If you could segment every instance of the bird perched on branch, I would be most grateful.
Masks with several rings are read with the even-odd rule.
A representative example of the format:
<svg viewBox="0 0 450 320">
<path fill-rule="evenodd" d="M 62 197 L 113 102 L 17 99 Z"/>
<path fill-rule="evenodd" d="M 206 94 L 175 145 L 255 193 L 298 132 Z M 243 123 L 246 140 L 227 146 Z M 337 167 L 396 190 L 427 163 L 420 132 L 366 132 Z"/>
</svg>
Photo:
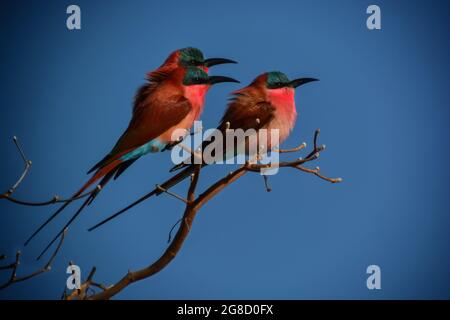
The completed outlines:
<svg viewBox="0 0 450 320">
<path fill-rule="evenodd" d="M 222 76 L 207 76 L 208 68 L 214 65 L 226 63 L 236 63 L 231 60 L 222 58 L 204 59 L 202 52 L 195 48 L 185 48 L 173 52 L 159 68 L 148 74 L 147 82 L 137 92 L 134 103 L 132 117 L 128 126 L 111 151 L 87 173 L 95 172 L 91 178 L 74 194 L 72 198 L 79 196 L 98 180 L 102 179 L 95 189 L 65 226 L 45 249 L 43 254 L 50 246 L 81 212 L 85 206 L 91 203 L 105 185 L 112 177 L 117 178 L 136 160 L 147 153 L 162 151 L 170 144 L 178 142 L 172 139 L 172 134 L 175 130 L 182 129 L 189 130 L 195 120 L 199 118 L 202 112 L 206 93 L 212 85 L 223 82 L 239 82 L 234 79 Z M 26 241 L 26 245 L 72 201 L 68 201 L 47 219 Z"/>
<path fill-rule="evenodd" d="M 249 129 L 254 129 L 257 134 L 260 129 L 266 129 L 269 131 L 273 129 L 277 129 L 279 133 L 279 141 L 275 144 L 268 139 L 265 143 L 267 149 L 269 150 L 281 143 L 288 137 L 295 124 L 297 116 L 297 111 L 295 103 L 295 89 L 304 84 L 319 80 L 314 78 L 300 78 L 293 80 L 289 80 L 285 74 L 277 71 L 260 74 L 249 86 L 233 92 L 233 96 L 226 110 L 217 129 L 225 136 L 228 129 L 234 130 L 241 129 L 245 131 Z M 136 201 L 130 205 L 89 229 L 91 231 L 123 213 L 139 203 L 152 196 L 157 195 L 174 186 L 188 177 L 194 172 L 194 164 L 181 164 L 173 168 L 177 169 L 184 168 L 183 170 L 151 192 Z M 226 150 L 226 146 L 224 143 L 223 156 L 224 160 L 227 158 L 236 156 L 238 150 Z M 203 142 L 203 149 L 205 149 L 210 142 Z"/>
</svg>

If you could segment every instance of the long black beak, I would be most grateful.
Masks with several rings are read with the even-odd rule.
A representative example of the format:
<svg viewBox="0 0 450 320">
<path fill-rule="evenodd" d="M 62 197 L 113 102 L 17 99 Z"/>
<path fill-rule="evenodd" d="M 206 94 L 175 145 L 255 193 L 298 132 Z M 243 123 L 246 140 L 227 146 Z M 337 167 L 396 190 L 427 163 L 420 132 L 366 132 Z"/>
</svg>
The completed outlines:
<svg viewBox="0 0 450 320">
<path fill-rule="evenodd" d="M 204 65 L 207 67 L 211 67 L 215 65 L 231 63 L 235 64 L 238 62 L 229 59 L 221 58 L 209 58 L 204 61 Z"/>
<path fill-rule="evenodd" d="M 229 82 L 240 83 L 239 81 L 229 77 L 223 76 L 209 76 L 208 81 L 209 84 L 212 85 L 219 83 L 225 82 Z"/>
<path fill-rule="evenodd" d="M 294 88 L 296 88 L 307 83 L 315 81 L 319 81 L 318 79 L 312 78 L 298 78 L 300 79 L 295 79 L 290 82 L 290 86 Z"/>
</svg>

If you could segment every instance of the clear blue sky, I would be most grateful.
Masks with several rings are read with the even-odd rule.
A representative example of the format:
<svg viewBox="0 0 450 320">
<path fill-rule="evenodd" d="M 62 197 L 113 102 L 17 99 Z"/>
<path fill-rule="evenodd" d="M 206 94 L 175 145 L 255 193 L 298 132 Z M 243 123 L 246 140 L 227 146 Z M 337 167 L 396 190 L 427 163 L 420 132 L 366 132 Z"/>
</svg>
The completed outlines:
<svg viewBox="0 0 450 320">
<path fill-rule="evenodd" d="M 311 139 L 315 128 L 322 128 L 321 142 L 328 146 L 317 163 L 325 174 L 344 177 L 344 184 L 332 185 L 306 174 L 286 169 L 271 179 L 273 192 L 266 193 L 259 175 L 248 175 L 213 199 L 202 209 L 179 256 L 163 272 L 129 287 L 116 298 L 150 299 L 241 298 L 253 299 L 354 298 L 361 299 L 450 298 L 449 217 L 448 205 L 449 119 L 449 3 L 444 1 L 283 1 L 272 1 L 46 1 L 11 1 L 0 10 L 0 107 L 0 188 L 7 189 L 22 171 L 22 165 L 10 137 L 17 134 L 34 164 L 30 174 L 17 193 L 17 197 L 40 200 L 58 194 L 69 197 L 87 178 L 85 172 L 107 153 L 128 123 L 133 95 L 148 71 L 157 67 L 173 49 L 189 46 L 200 47 L 207 57 L 225 57 L 237 60 L 240 64 L 215 67 L 211 73 L 232 76 L 246 84 L 263 71 L 281 70 L 291 78 L 307 76 L 318 77 L 321 81 L 298 89 L 296 99 L 299 115 L 297 126 L 285 146 L 290 147 Z M 67 261 L 74 260 L 86 275 L 94 264 L 97 268 L 96 280 L 109 284 L 117 280 L 129 269 L 141 268 L 160 256 L 166 246 L 168 231 L 183 213 L 183 204 L 167 196 L 151 199 L 120 219 L 90 234 L 86 229 L 169 177 L 170 156 L 167 152 L 142 158 L 118 180 L 108 186 L 71 229 L 52 272 L 0 292 L 0 298 L 59 298 L 65 285 Z M 13 256 L 16 249 L 23 249 L 22 273 L 38 268 L 34 258 L 75 209 L 74 205 L 28 247 L 22 248 L 23 240 L 55 209 L 20 207 L 0 201 L 0 252 Z M 238 86 L 226 83 L 209 91 L 203 121 L 210 128 L 218 123 L 230 91 Z M 82 30 L 67 31 L 65 7 L 75 2 L 82 8 Z M 382 9 L 382 31 L 369 31 L 366 27 L 366 6 L 377 3 Z M 382 269 L 382 290 L 370 292 L 366 287 L 366 268 L 375 263 Z M 218 166 L 204 170 L 200 186 L 204 187 L 233 168 Z M 182 194 L 187 189 L 185 184 L 175 189 Z"/>
</svg>

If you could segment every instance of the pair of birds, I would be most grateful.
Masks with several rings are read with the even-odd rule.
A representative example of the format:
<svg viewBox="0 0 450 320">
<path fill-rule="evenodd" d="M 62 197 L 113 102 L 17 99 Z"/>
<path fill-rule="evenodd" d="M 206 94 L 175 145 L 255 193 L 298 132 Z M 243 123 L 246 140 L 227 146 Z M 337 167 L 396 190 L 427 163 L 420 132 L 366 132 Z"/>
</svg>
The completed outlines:
<svg viewBox="0 0 450 320">
<path fill-rule="evenodd" d="M 44 250 L 39 257 L 54 243 L 66 228 L 71 224 L 87 205 L 91 203 L 102 189 L 112 178 L 116 179 L 131 165 L 142 156 L 151 152 L 157 152 L 169 149 L 180 140 L 173 141 L 172 134 L 179 129 L 189 130 L 202 113 L 207 91 L 215 84 L 226 82 L 240 82 L 232 78 L 221 76 L 208 76 L 208 69 L 215 65 L 237 62 L 222 58 L 204 59 L 203 53 L 199 49 L 190 47 L 174 51 L 158 69 L 148 73 L 146 82 L 136 93 L 130 123 L 111 151 L 100 161 L 88 171 L 94 175 L 73 195 L 72 199 L 79 197 L 82 193 L 99 180 L 98 186 L 87 198 L 78 210 Z M 294 95 L 294 89 L 301 85 L 318 80 L 313 78 L 301 78 L 290 81 L 285 74 L 276 71 L 261 74 L 248 86 L 233 92 L 233 96 L 223 116 L 218 128 L 224 134 L 226 129 L 255 129 L 279 129 L 279 144 L 286 139 L 293 128 L 297 117 Z M 171 179 L 163 186 L 167 189 L 175 185 L 189 176 L 193 170 L 193 165 L 186 165 L 184 169 Z M 68 201 L 47 219 L 26 241 L 25 246 L 50 222 L 72 202 Z"/>
</svg>

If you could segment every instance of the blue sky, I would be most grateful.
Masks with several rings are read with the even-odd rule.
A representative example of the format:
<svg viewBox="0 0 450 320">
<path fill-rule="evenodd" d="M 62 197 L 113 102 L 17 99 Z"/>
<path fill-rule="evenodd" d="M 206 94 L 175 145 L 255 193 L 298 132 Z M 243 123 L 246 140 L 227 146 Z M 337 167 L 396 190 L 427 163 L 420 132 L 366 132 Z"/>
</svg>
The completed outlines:
<svg viewBox="0 0 450 320">
<path fill-rule="evenodd" d="M 116 297 L 120 299 L 337 299 L 450 298 L 448 193 L 449 77 L 448 2 L 415 1 L 377 1 L 382 13 L 382 30 L 370 31 L 366 27 L 368 1 L 188 1 L 76 1 L 82 12 L 82 30 L 70 31 L 65 27 L 66 9 L 70 1 L 12 1 L 0 11 L 0 94 L 0 149 L 0 187 L 7 190 L 23 169 L 10 137 L 17 134 L 33 164 L 33 169 L 16 194 L 20 198 L 41 200 L 56 194 L 70 196 L 87 178 L 85 172 L 107 153 L 128 124 L 133 96 L 148 71 L 158 67 L 171 51 L 188 46 L 200 47 L 207 57 L 224 57 L 237 60 L 240 64 L 216 66 L 210 73 L 231 76 L 246 84 L 263 71 L 279 70 L 291 77 L 317 77 L 320 82 L 297 89 L 298 122 L 285 147 L 293 147 L 304 141 L 310 143 L 315 129 L 321 127 L 320 141 L 328 146 L 316 163 L 326 175 L 344 177 L 343 184 L 333 185 L 294 170 L 285 169 L 270 180 L 273 191 L 266 194 L 261 177 L 249 174 L 221 193 L 202 209 L 180 254 L 165 270 L 151 278 L 132 285 Z M 70 259 L 80 266 L 85 277 L 93 265 L 97 266 L 96 280 L 109 284 L 118 280 L 129 269 L 136 270 L 158 258 L 165 248 L 169 229 L 182 216 L 183 204 L 167 196 L 152 199 L 94 233 L 86 229 L 169 177 L 170 153 L 145 156 L 104 191 L 73 225 L 51 272 L 0 292 L 0 298 L 58 299 L 66 282 L 65 268 Z M 0 252 L 12 256 L 17 249 L 23 250 L 22 273 L 39 268 L 34 258 L 75 209 L 73 205 L 28 247 L 21 246 L 26 237 L 53 211 L 54 207 L 28 208 L 0 202 Z M 214 127 L 219 121 L 230 92 L 240 86 L 225 83 L 210 90 L 202 119 L 207 127 Z M 382 267 L 382 290 L 366 289 L 366 268 L 373 263 Z M 204 169 L 199 188 L 204 188 L 234 167 L 218 166 Z M 186 184 L 174 189 L 181 194 L 186 193 Z"/>
</svg>

